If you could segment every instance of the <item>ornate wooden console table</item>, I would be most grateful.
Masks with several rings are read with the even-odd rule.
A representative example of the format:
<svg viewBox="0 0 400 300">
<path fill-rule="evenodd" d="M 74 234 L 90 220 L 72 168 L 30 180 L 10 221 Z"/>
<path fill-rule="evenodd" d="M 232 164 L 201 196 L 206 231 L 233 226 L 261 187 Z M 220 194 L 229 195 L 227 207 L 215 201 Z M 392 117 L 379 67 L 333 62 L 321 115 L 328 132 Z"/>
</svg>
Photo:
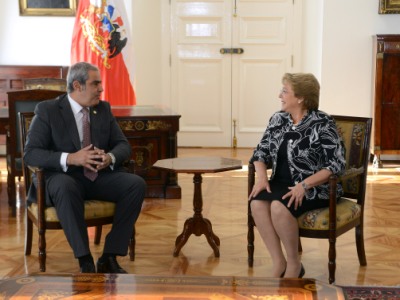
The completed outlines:
<svg viewBox="0 0 400 300">
<path fill-rule="evenodd" d="M 177 156 L 177 133 L 179 129 L 179 120 L 180 116 L 167 108 L 159 106 L 131 106 L 127 107 L 113 107 L 112 111 L 132 147 L 132 159 L 136 161 L 135 169 L 135 173 L 141 176 L 146 180 L 147 186 L 147 190 L 146 197 L 161 198 L 181 198 L 181 189 L 177 181 L 177 177 L 176 173 L 153 169 L 152 166 L 158 159 L 173 158 Z"/>
</svg>

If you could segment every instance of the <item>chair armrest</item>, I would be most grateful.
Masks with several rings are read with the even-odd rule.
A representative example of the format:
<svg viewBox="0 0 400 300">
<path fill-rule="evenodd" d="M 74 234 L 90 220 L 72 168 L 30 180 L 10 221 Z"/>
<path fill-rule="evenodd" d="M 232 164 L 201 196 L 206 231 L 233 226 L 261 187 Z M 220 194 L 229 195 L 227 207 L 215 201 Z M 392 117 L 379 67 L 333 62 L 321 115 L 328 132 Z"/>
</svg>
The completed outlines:
<svg viewBox="0 0 400 300">
<path fill-rule="evenodd" d="M 328 227 L 329 225 L 329 231 L 330 239 L 334 239 L 335 238 L 334 234 L 335 234 L 337 220 L 336 219 L 336 211 L 337 203 L 336 199 L 337 189 L 337 184 L 339 179 L 337 175 L 332 174 L 329 178 L 328 182 L 329 186 L 329 222 Z"/>
<path fill-rule="evenodd" d="M 43 171 L 43 169 L 39 167 L 33 166 L 27 165 L 29 166 L 27 166 L 30 171 L 34 173 L 41 172 Z"/>
<path fill-rule="evenodd" d="M 132 159 L 128 160 L 127 160 L 122 164 L 124 168 L 126 168 L 128 172 L 134 174 L 135 172 L 135 161 Z"/>
<path fill-rule="evenodd" d="M 359 167 L 361 168 L 351 168 L 346 170 L 344 174 L 339 177 L 339 181 L 341 181 L 349 179 L 355 177 L 364 173 L 364 167 Z"/>
<path fill-rule="evenodd" d="M 248 166 L 248 196 L 249 196 L 252 190 L 255 183 L 255 168 L 253 163 L 249 163 Z"/>
<path fill-rule="evenodd" d="M 44 228 L 45 230 L 45 216 L 44 212 L 46 207 L 45 194 L 45 184 L 44 169 L 39 167 L 27 165 L 27 167 L 32 173 L 36 174 L 37 183 L 36 188 L 36 197 L 38 208 L 38 223 L 41 224 L 39 228 Z"/>
</svg>

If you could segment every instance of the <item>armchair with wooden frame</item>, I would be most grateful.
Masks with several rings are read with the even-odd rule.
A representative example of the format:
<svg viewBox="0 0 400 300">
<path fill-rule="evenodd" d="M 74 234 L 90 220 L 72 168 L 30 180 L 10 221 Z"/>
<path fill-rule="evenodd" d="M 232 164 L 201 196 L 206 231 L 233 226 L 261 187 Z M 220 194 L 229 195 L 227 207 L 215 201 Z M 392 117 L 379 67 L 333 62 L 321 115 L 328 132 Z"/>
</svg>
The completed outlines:
<svg viewBox="0 0 400 300">
<path fill-rule="evenodd" d="M 61 225 L 59 221 L 54 207 L 46 207 L 45 202 L 44 170 L 41 168 L 25 165 L 22 160 L 25 191 L 27 196 L 27 194 L 32 181 L 32 173 L 36 173 L 37 183 L 37 203 L 25 203 L 26 211 L 25 215 L 26 219 L 25 255 L 31 255 L 33 232 L 33 224 L 36 224 L 38 235 L 38 252 L 40 271 L 45 273 L 46 269 L 46 230 L 53 230 L 62 229 Z M 88 227 L 95 227 L 94 242 L 97 246 L 100 242 L 103 225 L 112 224 L 115 208 L 114 202 L 101 201 L 93 199 L 89 199 L 85 201 L 85 220 Z M 29 127 L 34 115 L 32 112 L 19 113 L 20 145 L 23 152 Z M 132 262 L 135 258 L 135 228 L 134 226 L 129 245 L 129 257 Z M 130 160 L 125 164 L 129 172 L 134 172 L 134 161 Z"/>
<path fill-rule="evenodd" d="M 299 233 L 299 237 L 325 239 L 329 239 L 328 261 L 329 283 L 335 282 L 336 260 L 336 238 L 355 227 L 355 238 L 358 257 L 360 265 L 364 266 L 367 264 L 364 245 L 363 228 L 364 207 L 366 188 L 367 171 L 369 160 L 372 118 L 368 118 L 345 116 L 333 116 L 337 125 L 338 131 L 344 142 L 346 150 L 346 169 L 345 174 L 339 177 L 331 175 L 329 179 L 330 197 L 330 203 L 329 207 L 310 211 L 305 213 L 298 217 Z M 251 214 L 250 204 L 248 207 L 248 263 L 249 267 L 253 267 L 254 251 L 254 228 L 255 224 Z M 255 169 L 253 164 L 249 164 L 248 177 L 248 193 L 249 195 L 255 182 Z M 337 202 L 335 197 L 337 182 L 341 182 L 345 193 L 343 197 Z M 299 251 L 302 251 L 301 243 L 299 243 Z"/>
<path fill-rule="evenodd" d="M 19 131 L 18 112 L 33 112 L 36 104 L 42 101 L 55 98 L 66 93 L 62 91 L 38 89 L 35 90 L 28 90 L 12 91 L 8 92 L 8 98 L 9 120 L 6 139 L 6 158 L 8 175 L 7 176 L 7 184 L 8 202 L 14 216 L 16 213 L 16 188 L 15 177 L 22 177 L 23 173 L 22 168 L 21 149 L 19 141 L 20 129 Z"/>
</svg>

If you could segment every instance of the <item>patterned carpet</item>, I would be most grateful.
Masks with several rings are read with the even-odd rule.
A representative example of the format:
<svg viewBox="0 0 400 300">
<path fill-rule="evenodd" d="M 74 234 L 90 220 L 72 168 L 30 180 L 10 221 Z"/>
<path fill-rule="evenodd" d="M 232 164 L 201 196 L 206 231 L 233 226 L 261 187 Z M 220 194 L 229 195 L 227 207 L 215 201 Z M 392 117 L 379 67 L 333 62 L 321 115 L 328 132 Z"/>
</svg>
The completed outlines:
<svg viewBox="0 0 400 300">
<path fill-rule="evenodd" d="M 342 288 L 345 296 L 347 300 L 400 300 L 400 287 L 388 287 L 366 286 L 343 286 Z"/>
</svg>

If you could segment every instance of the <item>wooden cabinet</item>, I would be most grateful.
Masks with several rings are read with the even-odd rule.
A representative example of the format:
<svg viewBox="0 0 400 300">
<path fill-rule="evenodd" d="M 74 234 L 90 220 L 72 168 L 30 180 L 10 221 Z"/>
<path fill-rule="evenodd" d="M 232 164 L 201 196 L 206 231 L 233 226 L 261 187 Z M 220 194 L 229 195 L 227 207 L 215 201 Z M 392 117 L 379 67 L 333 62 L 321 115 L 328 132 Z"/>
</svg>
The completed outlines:
<svg viewBox="0 0 400 300">
<path fill-rule="evenodd" d="M 375 80 L 374 119 L 373 150 L 374 158 L 373 167 L 382 167 L 381 155 L 400 155 L 400 35 L 377 35 L 374 40 Z"/>
<path fill-rule="evenodd" d="M 177 133 L 179 130 L 179 121 L 180 115 L 178 115 L 167 108 L 155 106 L 134 106 L 132 107 L 113 107 L 112 111 L 132 147 L 132 157 L 135 161 L 135 173 L 141 176 L 146 180 L 147 186 L 147 190 L 146 197 L 159 198 L 181 198 L 181 189 L 177 181 L 177 175 L 173 172 L 163 171 L 151 168 L 158 159 L 172 158 L 177 157 Z"/>
</svg>

